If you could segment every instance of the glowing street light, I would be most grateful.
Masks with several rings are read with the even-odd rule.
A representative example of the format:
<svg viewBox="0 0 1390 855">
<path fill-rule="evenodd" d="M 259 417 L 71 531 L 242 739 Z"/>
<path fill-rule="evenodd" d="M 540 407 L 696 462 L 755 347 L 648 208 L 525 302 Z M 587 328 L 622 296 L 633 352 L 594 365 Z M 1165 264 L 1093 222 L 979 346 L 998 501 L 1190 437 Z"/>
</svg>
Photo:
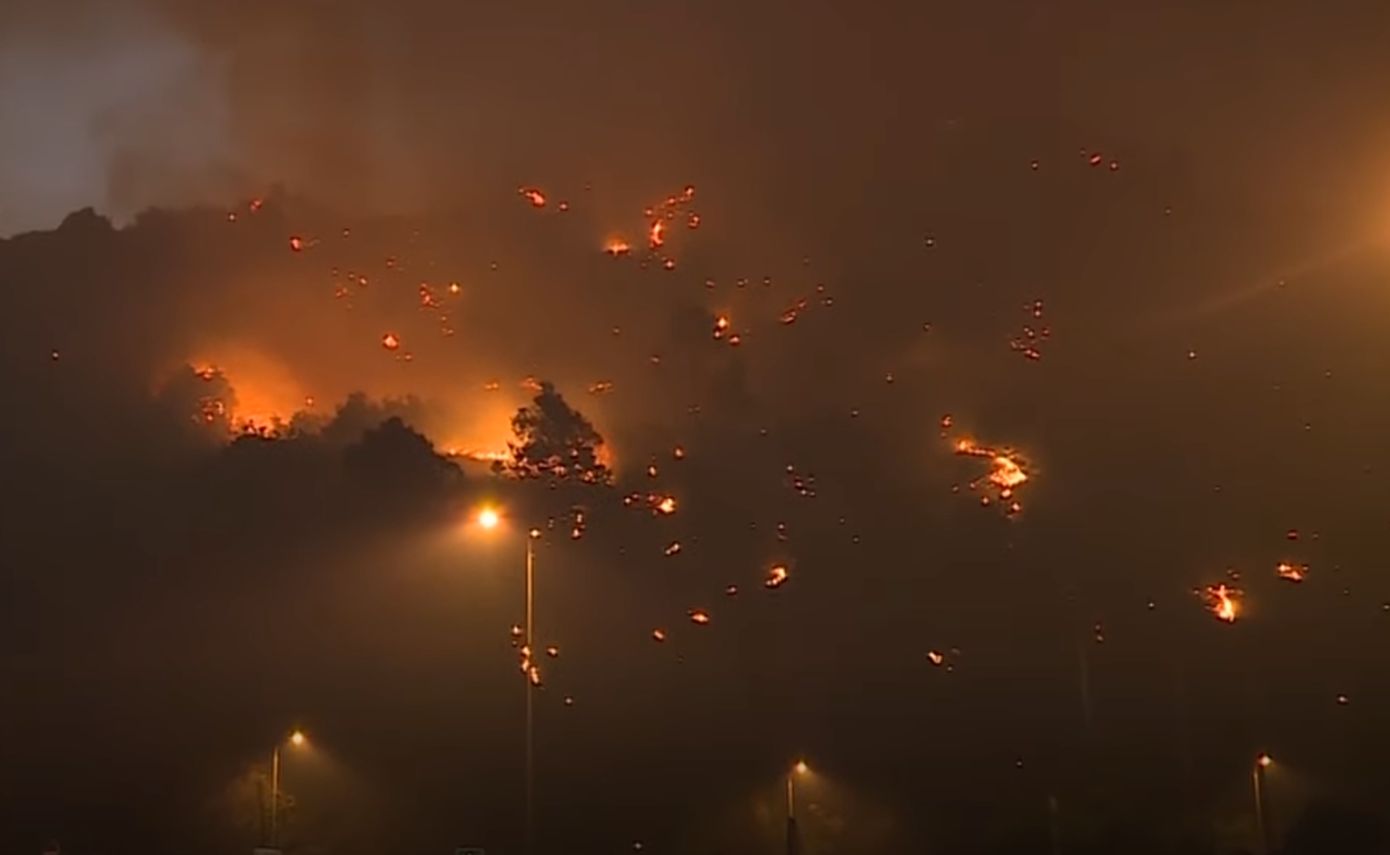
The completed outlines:
<svg viewBox="0 0 1390 855">
<path fill-rule="evenodd" d="M 1262 855 L 1270 855 L 1272 848 L 1271 830 L 1269 822 L 1265 778 L 1266 770 L 1273 766 L 1273 759 L 1269 754 L 1261 752 L 1256 758 L 1252 768 L 1252 776 L 1255 816 Z"/>
<path fill-rule="evenodd" d="M 273 848 L 278 848 L 278 811 L 280 799 L 280 755 L 282 744 L 276 744 L 272 753 L 272 768 L 269 845 Z M 289 734 L 286 741 L 295 748 L 301 748 L 307 744 L 307 738 L 301 729 L 296 729 Z"/>
<path fill-rule="evenodd" d="M 797 855 L 799 851 L 799 839 L 795 817 L 795 781 L 796 777 L 809 775 L 810 769 L 808 764 L 802 759 L 793 764 L 786 775 L 787 824 L 786 833 L 786 855 Z"/>
<path fill-rule="evenodd" d="M 523 631 L 523 641 L 527 662 L 525 689 L 525 829 L 526 853 L 532 852 L 534 847 L 534 729 L 533 688 L 538 682 L 537 671 L 529 659 L 534 648 L 534 542 L 542 535 L 538 528 L 527 531 L 525 561 L 525 621 Z M 498 528 L 502 522 L 501 514 L 495 507 L 485 506 L 476 513 L 476 521 L 483 530 L 492 531 Z"/>
</svg>

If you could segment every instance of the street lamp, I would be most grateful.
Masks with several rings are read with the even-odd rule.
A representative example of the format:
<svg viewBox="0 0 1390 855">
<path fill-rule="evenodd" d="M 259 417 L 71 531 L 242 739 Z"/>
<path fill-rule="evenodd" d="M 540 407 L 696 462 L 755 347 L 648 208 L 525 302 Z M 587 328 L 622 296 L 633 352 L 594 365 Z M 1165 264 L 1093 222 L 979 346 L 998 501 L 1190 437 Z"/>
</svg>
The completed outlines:
<svg viewBox="0 0 1390 855">
<path fill-rule="evenodd" d="M 1262 752 L 1256 758 L 1252 768 L 1252 776 L 1255 816 L 1262 855 L 1269 855 L 1273 850 L 1266 798 L 1265 774 L 1267 769 L 1273 764 L 1273 759 L 1269 754 Z"/>
<path fill-rule="evenodd" d="M 796 777 L 807 775 L 810 770 L 808 764 L 803 760 L 798 760 L 791 768 L 786 776 L 787 814 L 789 821 L 795 817 L 795 787 L 794 782 Z"/>
<path fill-rule="evenodd" d="M 276 743 L 272 753 L 272 768 L 270 820 L 270 846 L 275 849 L 278 845 L 278 812 L 280 797 L 280 755 L 282 743 Z M 306 744 L 307 738 L 301 730 L 296 729 L 289 734 L 287 740 L 290 745 L 296 748 L 301 748 Z"/>
<path fill-rule="evenodd" d="M 786 774 L 786 795 L 787 815 L 786 838 L 786 855 L 798 855 L 800 848 L 795 816 L 795 778 L 809 774 L 809 765 L 803 760 L 798 760 Z"/>
<path fill-rule="evenodd" d="M 525 687 L 525 830 L 526 852 L 531 853 L 534 847 L 534 730 L 533 689 L 536 679 L 535 666 L 531 664 L 535 641 L 534 624 L 534 541 L 540 537 L 539 529 L 532 528 L 527 533 L 525 541 L 525 617 L 523 643 L 523 652 L 526 664 Z M 485 506 L 476 513 L 476 521 L 481 528 L 488 531 L 496 530 L 503 521 L 500 512 L 493 506 Z"/>
</svg>

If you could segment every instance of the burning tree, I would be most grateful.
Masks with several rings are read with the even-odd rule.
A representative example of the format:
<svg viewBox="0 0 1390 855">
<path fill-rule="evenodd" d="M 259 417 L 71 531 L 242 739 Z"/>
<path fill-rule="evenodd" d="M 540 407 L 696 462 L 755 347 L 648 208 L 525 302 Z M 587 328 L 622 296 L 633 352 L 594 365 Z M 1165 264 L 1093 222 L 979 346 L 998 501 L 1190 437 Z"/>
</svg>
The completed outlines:
<svg viewBox="0 0 1390 855">
<path fill-rule="evenodd" d="M 531 405 L 521 408 L 512 419 L 512 429 L 517 442 L 509 443 L 510 460 L 494 462 L 494 470 L 509 472 L 517 477 L 552 477 L 556 479 L 574 479 L 587 484 L 612 485 L 613 474 L 604 461 L 604 439 L 583 415 L 571 407 L 549 382 L 543 382 Z"/>
</svg>

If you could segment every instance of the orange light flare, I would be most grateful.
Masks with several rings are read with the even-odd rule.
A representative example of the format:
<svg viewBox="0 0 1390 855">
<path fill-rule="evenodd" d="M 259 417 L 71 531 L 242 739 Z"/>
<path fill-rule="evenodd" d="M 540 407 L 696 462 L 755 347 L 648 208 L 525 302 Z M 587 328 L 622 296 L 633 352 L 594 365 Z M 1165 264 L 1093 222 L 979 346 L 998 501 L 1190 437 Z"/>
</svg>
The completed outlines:
<svg viewBox="0 0 1390 855">
<path fill-rule="evenodd" d="M 926 653 L 928 659 L 933 666 L 940 666 L 945 662 L 945 658 L 943 654 L 935 650 L 931 650 Z"/>
<path fill-rule="evenodd" d="M 675 513 L 678 505 L 677 501 L 673 496 L 655 497 L 654 495 L 653 499 L 657 499 L 653 505 L 654 511 L 662 515 L 671 515 Z"/>
<path fill-rule="evenodd" d="M 652 630 L 651 636 L 653 640 L 659 643 L 665 641 L 667 637 L 666 632 L 662 629 L 656 628 Z"/>
<path fill-rule="evenodd" d="M 708 625 L 711 620 L 710 615 L 705 611 L 701 609 L 693 609 L 688 612 L 691 622 L 697 625 Z"/>
<path fill-rule="evenodd" d="M 785 584 L 789 578 L 789 572 L 787 567 L 783 565 L 774 565 L 769 571 L 764 581 L 764 587 L 770 590 L 778 588 Z"/>
<path fill-rule="evenodd" d="M 597 381 L 589 385 L 587 390 L 589 394 L 596 395 L 604 394 L 611 391 L 614 387 L 613 381 Z"/>
<path fill-rule="evenodd" d="M 539 189 L 522 187 L 524 188 L 519 188 L 519 194 L 528 200 L 533 207 L 537 208 L 541 208 L 545 206 L 547 202 L 545 195 Z"/>
<path fill-rule="evenodd" d="M 1234 623 L 1238 618 L 1241 608 L 1241 599 L 1243 595 L 1239 589 L 1222 583 L 1207 586 L 1201 593 L 1208 609 L 1218 620 L 1227 623 Z"/>
<path fill-rule="evenodd" d="M 682 549 L 681 543 L 678 541 L 674 541 L 666 547 L 663 554 L 668 557 L 672 557 L 680 553 Z"/>
<path fill-rule="evenodd" d="M 619 238 L 611 238 L 605 243 L 604 250 L 605 253 L 615 258 L 622 257 L 628 255 L 631 250 L 631 246 L 625 239 Z"/>
<path fill-rule="evenodd" d="M 650 225 L 648 231 L 648 244 L 651 250 L 656 250 L 662 247 L 665 243 L 665 237 L 664 235 L 666 227 L 664 221 L 660 219 L 656 219 Z"/>
<path fill-rule="evenodd" d="M 1308 571 L 1308 566 L 1286 562 L 1281 562 L 1276 567 L 1276 574 L 1278 578 L 1295 583 L 1301 583 L 1306 579 Z"/>
<path fill-rule="evenodd" d="M 393 333 L 387 331 L 381 338 L 381 344 L 383 348 L 389 351 L 395 351 L 399 349 L 401 343 L 399 337 Z"/>
</svg>

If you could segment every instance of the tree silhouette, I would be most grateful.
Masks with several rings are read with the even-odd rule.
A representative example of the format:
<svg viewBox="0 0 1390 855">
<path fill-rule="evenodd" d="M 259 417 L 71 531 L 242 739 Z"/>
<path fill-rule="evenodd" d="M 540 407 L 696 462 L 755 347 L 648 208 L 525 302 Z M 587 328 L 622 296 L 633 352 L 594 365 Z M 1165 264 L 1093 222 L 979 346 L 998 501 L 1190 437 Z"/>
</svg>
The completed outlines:
<svg viewBox="0 0 1390 855">
<path fill-rule="evenodd" d="M 604 439 L 583 415 L 570 407 L 550 382 L 543 382 L 531 405 L 521 408 L 512 419 L 512 429 L 517 441 L 508 443 L 511 454 L 511 460 L 495 462 L 494 468 L 521 477 L 572 479 L 588 484 L 609 485 L 613 482 L 612 472 L 602 460 Z"/>
</svg>

